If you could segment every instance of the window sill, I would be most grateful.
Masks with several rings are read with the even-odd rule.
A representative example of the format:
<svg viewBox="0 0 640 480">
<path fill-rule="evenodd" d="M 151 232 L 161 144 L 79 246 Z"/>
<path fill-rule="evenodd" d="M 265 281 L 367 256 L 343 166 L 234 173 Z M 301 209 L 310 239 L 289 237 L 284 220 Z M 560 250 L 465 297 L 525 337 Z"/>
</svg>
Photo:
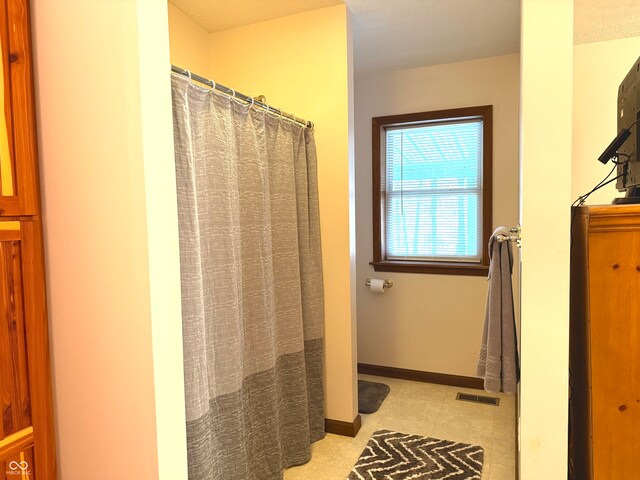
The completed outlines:
<svg viewBox="0 0 640 480">
<path fill-rule="evenodd" d="M 370 262 L 375 271 L 434 274 L 453 275 L 478 276 L 487 276 L 489 269 L 488 265 L 476 264 L 450 263 L 441 262 L 435 263 L 388 260 L 386 261 L 374 261 Z"/>
</svg>

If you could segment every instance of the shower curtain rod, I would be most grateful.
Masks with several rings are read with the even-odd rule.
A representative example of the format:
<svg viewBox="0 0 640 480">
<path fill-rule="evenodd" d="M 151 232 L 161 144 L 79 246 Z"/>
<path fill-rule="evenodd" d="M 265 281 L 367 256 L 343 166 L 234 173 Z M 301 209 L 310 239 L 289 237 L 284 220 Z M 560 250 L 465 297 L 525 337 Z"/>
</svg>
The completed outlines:
<svg viewBox="0 0 640 480">
<path fill-rule="evenodd" d="M 172 72 L 185 76 L 190 77 L 191 79 L 227 94 L 245 102 L 256 106 L 278 117 L 281 117 L 289 121 L 310 129 L 314 128 L 313 122 L 300 119 L 294 115 L 287 113 L 280 109 L 272 107 L 266 104 L 244 94 L 240 93 L 229 87 L 225 86 L 201 76 L 193 73 L 185 69 L 172 65 L 171 68 Z"/>
</svg>

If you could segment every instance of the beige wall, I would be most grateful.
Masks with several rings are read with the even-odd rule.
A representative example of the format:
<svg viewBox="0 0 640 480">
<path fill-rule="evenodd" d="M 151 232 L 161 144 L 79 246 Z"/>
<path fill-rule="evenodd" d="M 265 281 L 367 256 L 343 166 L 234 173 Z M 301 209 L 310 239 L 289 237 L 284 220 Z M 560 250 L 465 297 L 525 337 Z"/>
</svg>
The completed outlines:
<svg viewBox="0 0 640 480">
<path fill-rule="evenodd" d="M 208 78 L 210 74 L 210 60 L 209 49 L 210 33 L 197 23 L 187 16 L 169 1 L 168 5 L 169 23 L 170 51 L 171 63 L 179 67 L 191 70 L 194 73 Z"/>
<path fill-rule="evenodd" d="M 481 277 L 375 272 L 369 263 L 372 259 L 371 136 L 371 117 L 489 104 L 494 107 L 493 202 L 493 225 L 514 226 L 518 220 L 518 90 L 519 58 L 517 54 L 478 60 L 355 77 L 356 123 L 357 263 L 358 361 L 363 363 L 474 377 L 481 340 L 487 291 L 487 278 Z M 393 279 L 395 286 L 384 294 L 373 293 L 363 285 L 368 277 Z"/>
<path fill-rule="evenodd" d="M 604 165 L 596 160 L 617 134 L 617 88 L 640 55 L 640 37 L 633 37 L 574 46 L 573 101 L 573 149 L 572 200 L 589 191 L 612 169 L 613 163 Z M 613 198 L 625 195 L 615 189 L 615 185 L 611 184 L 592 194 L 587 203 L 592 204 L 609 204 Z"/>
<path fill-rule="evenodd" d="M 522 0 L 521 26 L 521 196 L 522 248 L 521 312 L 521 356 L 520 421 L 521 479 L 526 480 L 541 479 L 558 480 L 567 478 L 568 347 L 569 305 L 569 227 L 571 195 L 571 163 L 573 58 L 573 0 Z"/>
<path fill-rule="evenodd" d="M 186 429 L 183 366 L 182 323 L 178 222 L 170 80 L 167 70 L 169 44 L 167 11 L 163 2 L 152 2 L 137 0 L 138 65 L 140 78 L 141 135 L 145 195 L 149 294 L 152 334 L 156 423 L 156 437 L 159 479 L 187 480 Z"/>
<path fill-rule="evenodd" d="M 215 33 L 210 35 L 209 54 L 210 74 L 215 81 L 252 96 L 265 95 L 269 104 L 314 122 L 317 148 L 325 298 L 325 359 L 326 417 L 332 419 L 352 422 L 357 412 L 357 400 L 354 393 L 356 379 L 354 362 L 355 316 L 352 312 L 351 298 L 352 264 L 349 223 L 350 205 L 349 182 L 351 127 L 352 118 L 349 114 L 349 84 L 350 64 L 347 9 L 343 4 Z M 188 45 L 200 33 L 196 25 L 185 23 L 182 13 L 174 11 L 170 16 L 171 28 L 172 62 L 183 50 L 173 45 Z M 196 71 L 196 66 L 188 61 L 182 66 Z"/>
<path fill-rule="evenodd" d="M 182 385 L 180 300 L 174 168 L 168 74 L 169 53 L 166 3 L 142 0 L 98 1 L 58 0 L 50 2 L 32 2 L 37 119 L 41 174 L 55 420 L 59 478 L 66 480 L 101 480 L 107 478 L 186 478 L 186 449 Z"/>
</svg>

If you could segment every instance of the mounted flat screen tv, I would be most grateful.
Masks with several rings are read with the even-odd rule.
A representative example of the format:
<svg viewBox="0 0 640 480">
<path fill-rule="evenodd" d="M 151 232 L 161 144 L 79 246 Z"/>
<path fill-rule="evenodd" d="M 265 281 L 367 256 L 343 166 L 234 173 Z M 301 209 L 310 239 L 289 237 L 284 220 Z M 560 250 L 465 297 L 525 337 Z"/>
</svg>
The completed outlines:
<svg viewBox="0 0 640 480">
<path fill-rule="evenodd" d="M 618 135 L 605 151 L 599 158 L 600 162 L 605 163 L 612 159 L 618 164 L 617 171 L 618 177 L 616 185 L 617 190 L 625 193 L 624 197 L 614 199 L 612 203 L 640 203 L 640 132 L 636 125 L 640 120 L 640 57 L 634 64 L 619 86 L 617 100 L 617 127 Z"/>
</svg>

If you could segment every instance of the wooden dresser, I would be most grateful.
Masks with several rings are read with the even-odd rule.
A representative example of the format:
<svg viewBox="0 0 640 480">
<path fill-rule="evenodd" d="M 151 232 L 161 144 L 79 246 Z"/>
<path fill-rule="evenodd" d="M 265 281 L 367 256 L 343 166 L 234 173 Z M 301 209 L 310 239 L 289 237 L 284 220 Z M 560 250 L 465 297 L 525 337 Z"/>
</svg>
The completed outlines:
<svg viewBox="0 0 640 480">
<path fill-rule="evenodd" d="M 623 480 L 640 478 L 640 205 L 603 205 L 579 207 L 573 211 L 571 266 L 570 394 L 570 472 L 574 480 Z"/>
<path fill-rule="evenodd" d="M 0 268 L 0 479 L 17 480 L 56 480 L 56 475 L 45 288 L 45 284 L 34 103 L 30 30 L 28 0 L 0 0 Z"/>
</svg>

